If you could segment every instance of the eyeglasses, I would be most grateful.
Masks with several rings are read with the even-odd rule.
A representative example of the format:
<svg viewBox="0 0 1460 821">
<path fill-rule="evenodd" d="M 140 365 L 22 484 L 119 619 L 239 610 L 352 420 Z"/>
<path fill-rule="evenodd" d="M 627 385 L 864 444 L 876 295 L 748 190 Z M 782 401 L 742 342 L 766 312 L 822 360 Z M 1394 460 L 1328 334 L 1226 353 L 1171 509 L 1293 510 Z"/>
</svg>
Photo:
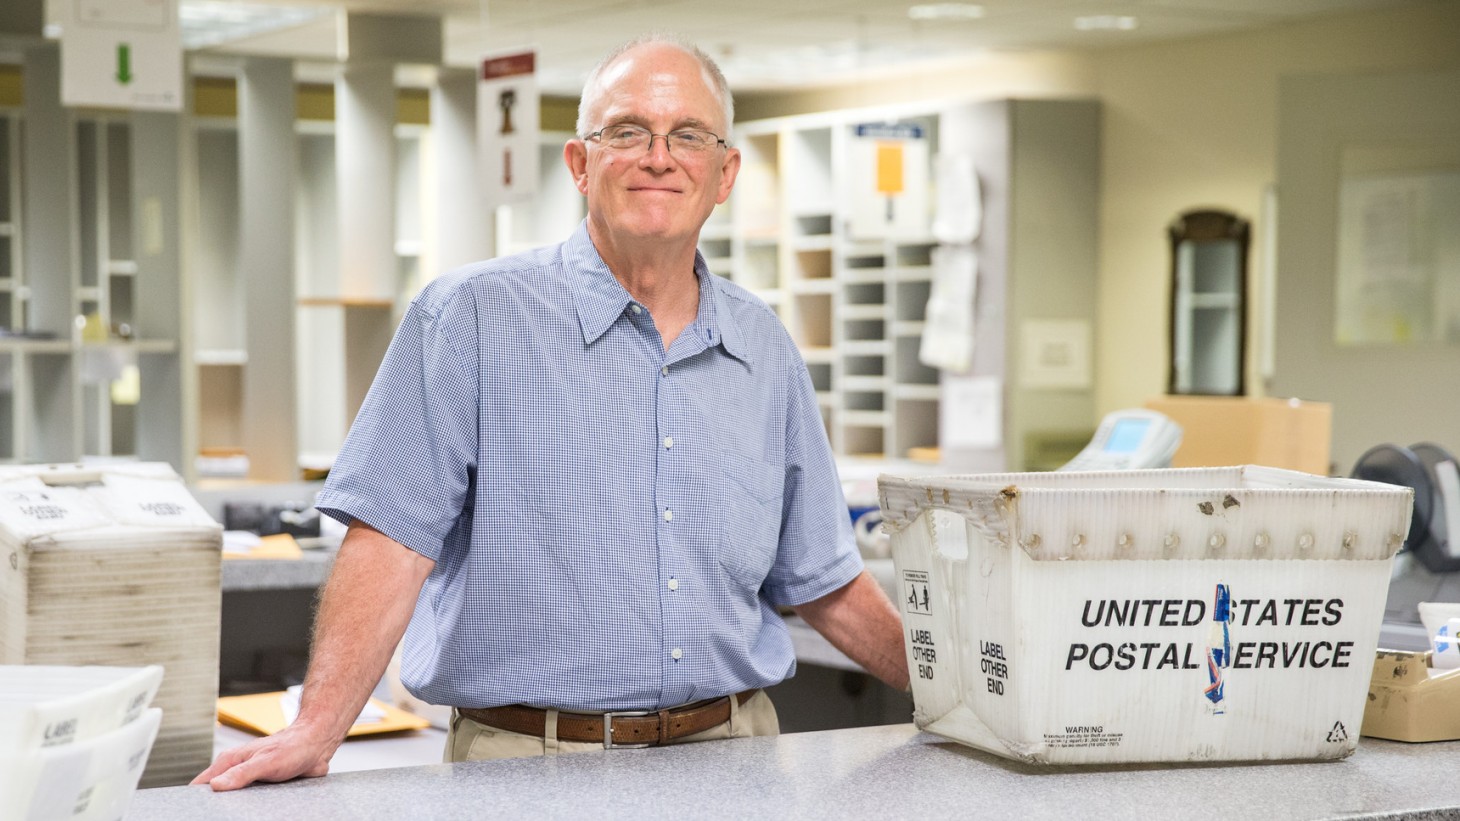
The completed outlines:
<svg viewBox="0 0 1460 821">
<path fill-rule="evenodd" d="M 667 150 L 672 152 L 699 153 L 709 151 L 717 146 L 728 146 L 727 142 L 714 133 L 698 129 L 678 129 L 665 134 L 655 134 L 645 127 L 633 124 L 619 124 L 606 127 L 585 136 L 585 140 L 598 140 L 601 145 L 616 151 L 629 151 L 643 147 L 651 151 L 654 137 L 664 137 Z"/>
</svg>

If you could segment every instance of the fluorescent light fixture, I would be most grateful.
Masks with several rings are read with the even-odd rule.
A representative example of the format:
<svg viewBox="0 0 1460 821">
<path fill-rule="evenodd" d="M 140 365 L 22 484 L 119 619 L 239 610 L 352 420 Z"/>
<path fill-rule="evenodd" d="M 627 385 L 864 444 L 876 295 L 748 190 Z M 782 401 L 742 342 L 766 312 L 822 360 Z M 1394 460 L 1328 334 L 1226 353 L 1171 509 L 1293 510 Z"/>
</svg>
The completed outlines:
<svg viewBox="0 0 1460 821">
<path fill-rule="evenodd" d="M 981 18 L 985 15 L 983 6 L 967 3 L 947 2 L 945 3 L 922 4 L 909 7 L 908 12 L 909 19 L 922 21 L 949 20 L 968 20 Z"/>
<path fill-rule="evenodd" d="M 178 7 L 181 36 L 184 47 L 190 49 L 201 48 L 305 24 L 333 12 L 330 7 L 288 6 L 277 6 L 260 3 L 226 2 L 219 0 L 182 0 Z"/>
<path fill-rule="evenodd" d="M 1120 30 L 1125 31 L 1132 30 L 1138 27 L 1137 17 L 1129 16 L 1107 15 L 1077 16 L 1074 21 L 1074 27 L 1078 30 L 1084 31 L 1101 30 Z"/>
</svg>

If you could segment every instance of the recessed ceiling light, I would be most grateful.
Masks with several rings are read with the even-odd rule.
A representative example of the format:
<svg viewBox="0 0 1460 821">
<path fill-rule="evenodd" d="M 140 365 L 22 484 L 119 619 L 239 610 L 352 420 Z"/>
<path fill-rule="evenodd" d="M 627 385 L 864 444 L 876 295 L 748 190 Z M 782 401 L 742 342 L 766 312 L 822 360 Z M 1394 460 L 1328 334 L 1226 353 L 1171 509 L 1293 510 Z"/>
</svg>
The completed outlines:
<svg viewBox="0 0 1460 821">
<path fill-rule="evenodd" d="M 1075 17 L 1074 26 L 1077 30 L 1085 31 L 1094 30 L 1132 30 L 1138 27 L 1138 21 L 1136 17 L 1130 16 L 1104 15 Z"/>
<path fill-rule="evenodd" d="M 914 20 L 964 20 L 977 19 L 984 16 L 983 6 L 966 3 L 949 2 L 945 3 L 922 4 L 909 7 L 908 17 Z"/>
</svg>

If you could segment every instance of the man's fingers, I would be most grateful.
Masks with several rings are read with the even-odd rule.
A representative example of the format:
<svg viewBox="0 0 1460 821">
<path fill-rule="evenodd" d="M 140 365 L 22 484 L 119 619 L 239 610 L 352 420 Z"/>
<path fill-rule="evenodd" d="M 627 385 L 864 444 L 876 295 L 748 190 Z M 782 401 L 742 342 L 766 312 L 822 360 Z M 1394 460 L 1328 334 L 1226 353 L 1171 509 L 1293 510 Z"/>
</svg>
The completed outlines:
<svg viewBox="0 0 1460 821">
<path fill-rule="evenodd" d="M 282 773 L 279 767 L 275 766 L 274 756 L 264 752 L 239 762 L 208 782 L 214 791 L 227 791 L 239 789 L 257 781 L 282 781 L 297 776 L 298 772 Z"/>
<path fill-rule="evenodd" d="M 278 739 L 267 739 L 227 751 L 219 756 L 212 766 L 192 780 L 192 784 L 207 784 L 215 791 L 227 791 L 239 789 L 255 782 L 280 782 L 301 776 L 318 777 L 328 773 L 328 759 L 317 756 L 301 755 L 299 750 L 291 750 L 287 746 L 278 744 Z"/>
<path fill-rule="evenodd" d="M 243 752 L 243 747 L 226 750 L 215 759 L 211 765 L 191 781 L 189 785 L 197 785 L 207 783 L 230 768 L 244 757 Z"/>
</svg>

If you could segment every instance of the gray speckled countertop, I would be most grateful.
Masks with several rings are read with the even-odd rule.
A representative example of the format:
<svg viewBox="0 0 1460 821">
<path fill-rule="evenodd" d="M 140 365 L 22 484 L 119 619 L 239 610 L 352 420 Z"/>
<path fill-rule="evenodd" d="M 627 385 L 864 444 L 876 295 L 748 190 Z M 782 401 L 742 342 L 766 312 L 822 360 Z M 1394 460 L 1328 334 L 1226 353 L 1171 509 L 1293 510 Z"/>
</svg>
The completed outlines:
<svg viewBox="0 0 1460 821">
<path fill-rule="evenodd" d="M 205 787 L 177 787 L 138 791 L 126 818 L 149 821 L 177 819 L 286 819 L 649 818 L 931 818 L 978 817 L 1031 819 L 1106 818 L 1294 819 L 1371 817 L 1424 819 L 1460 817 L 1460 742 L 1414 745 L 1363 739 L 1355 756 L 1337 762 L 1205 765 L 1038 768 L 1011 762 L 920 731 L 908 724 L 633 750 L 619 750 L 540 758 L 354 772 L 215 795 Z"/>
<path fill-rule="evenodd" d="M 299 559 L 278 560 L 274 559 L 230 559 L 222 562 L 221 573 L 221 590 L 225 592 L 294 589 L 310 589 L 319 587 L 328 576 L 336 555 L 336 549 L 324 548 L 304 551 Z"/>
</svg>

